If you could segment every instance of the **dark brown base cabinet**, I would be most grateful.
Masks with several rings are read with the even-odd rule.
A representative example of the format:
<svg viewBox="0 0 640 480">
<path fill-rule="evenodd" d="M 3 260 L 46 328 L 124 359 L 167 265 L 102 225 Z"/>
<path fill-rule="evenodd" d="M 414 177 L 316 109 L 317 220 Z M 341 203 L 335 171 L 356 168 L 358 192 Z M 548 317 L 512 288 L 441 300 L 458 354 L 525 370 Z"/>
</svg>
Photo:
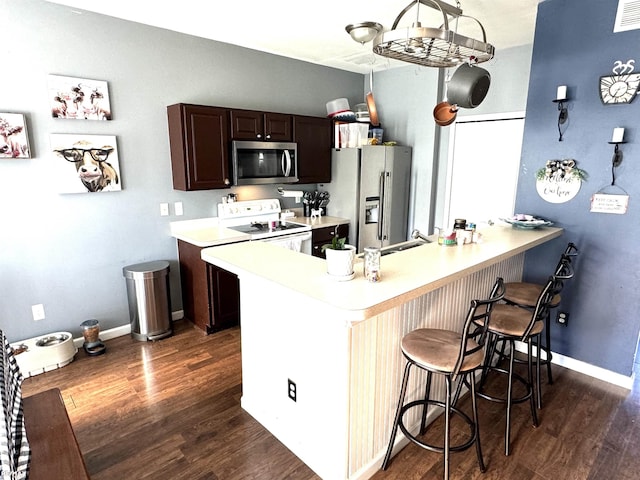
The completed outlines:
<svg viewBox="0 0 640 480">
<path fill-rule="evenodd" d="M 178 249 L 182 287 L 182 295 L 184 316 L 208 334 L 227 328 L 238 325 L 240 320 L 239 289 L 239 282 L 237 276 L 227 271 L 214 266 L 201 259 L 201 248 L 184 241 L 178 240 Z"/>
<path fill-rule="evenodd" d="M 330 243 L 336 232 L 340 238 L 346 237 L 348 244 L 349 224 L 339 224 L 341 225 L 320 228 L 312 229 L 312 255 L 321 258 L 326 258 L 325 254 L 322 250 L 322 246 Z"/>
</svg>

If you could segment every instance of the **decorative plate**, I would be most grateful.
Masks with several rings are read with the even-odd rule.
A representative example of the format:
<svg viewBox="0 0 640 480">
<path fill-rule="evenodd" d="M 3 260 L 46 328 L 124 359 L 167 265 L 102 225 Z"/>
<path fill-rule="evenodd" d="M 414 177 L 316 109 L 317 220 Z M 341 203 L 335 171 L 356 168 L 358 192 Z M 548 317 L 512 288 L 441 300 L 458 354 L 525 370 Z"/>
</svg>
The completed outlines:
<svg viewBox="0 0 640 480">
<path fill-rule="evenodd" d="M 518 214 L 511 218 L 501 218 L 501 220 L 512 225 L 514 228 L 527 229 L 534 229 L 546 226 L 550 226 L 554 223 L 544 219 L 530 215 Z"/>
</svg>

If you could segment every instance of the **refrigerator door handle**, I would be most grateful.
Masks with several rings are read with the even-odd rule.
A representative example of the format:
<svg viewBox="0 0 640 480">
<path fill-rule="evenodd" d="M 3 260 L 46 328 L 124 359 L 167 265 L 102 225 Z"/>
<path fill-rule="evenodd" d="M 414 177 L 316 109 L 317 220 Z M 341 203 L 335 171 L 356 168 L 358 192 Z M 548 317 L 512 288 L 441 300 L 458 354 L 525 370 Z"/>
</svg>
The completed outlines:
<svg viewBox="0 0 640 480">
<path fill-rule="evenodd" d="M 385 218 L 385 176 L 386 172 L 380 172 L 379 181 L 379 215 L 377 227 L 377 240 L 383 240 L 383 226 Z"/>
<path fill-rule="evenodd" d="M 391 173 L 386 170 L 383 174 L 383 193 L 381 197 L 381 209 L 382 213 L 381 218 L 380 239 L 384 241 L 388 239 L 389 231 L 389 224 L 386 213 L 389 206 L 386 200 L 387 194 L 390 190 L 390 185 L 389 187 Z"/>
</svg>

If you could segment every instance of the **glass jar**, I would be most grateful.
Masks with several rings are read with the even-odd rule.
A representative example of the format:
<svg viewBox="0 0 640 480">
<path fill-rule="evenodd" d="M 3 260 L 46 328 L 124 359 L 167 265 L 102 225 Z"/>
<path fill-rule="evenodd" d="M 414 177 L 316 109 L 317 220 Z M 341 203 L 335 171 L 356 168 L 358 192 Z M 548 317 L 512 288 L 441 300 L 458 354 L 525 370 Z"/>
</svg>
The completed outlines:
<svg viewBox="0 0 640 480">
<path fill-rule="evenodd" d="M 81 324 L 83 336 L 86 344 L 95 344 L 100 342 L 99 337 L 99 324 L 98 320 L 91 319 L 83 322 Z"/>
<path fill-rule="evenodd" d="M 380 279 L 380 264 L 381 252 L 379 248 L 369 247 L 364 247 L 364 262 L 363 267 L 364 271 L 364 275 L 367 280 L 371 282 L 378 282 Z"/>
</svg>

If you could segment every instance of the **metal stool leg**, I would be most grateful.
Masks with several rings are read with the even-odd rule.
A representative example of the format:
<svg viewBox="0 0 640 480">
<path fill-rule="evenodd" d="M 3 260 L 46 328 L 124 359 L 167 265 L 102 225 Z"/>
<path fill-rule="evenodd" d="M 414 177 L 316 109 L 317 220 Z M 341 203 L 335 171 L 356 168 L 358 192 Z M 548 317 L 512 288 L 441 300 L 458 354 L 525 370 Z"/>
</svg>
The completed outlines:
<svg viewBox="0 0 640 480">
<path fill-rule="evenodd" d="M 552 357 L 551 350 L 550 325 L 551 315 L 549 311 L 546 323 L 545 342 L 546 364 L 547 370 L 548 384 L 553 384 L 553 380 L 551 366 L 551 361 Z"/>
<path fill-rule="evenodd" d="M 510 346 L 509 366 L 508 375 L 507 403 L 506 416 L 505 446 L 505 454 L 507 457 L 510 453 L 510 423 L 512 403 L 512 389 L 513 377 L 514 361 L 515 345 L 513 340 L 509 340 Z"/>
<path fill-rule="evenodd" d="M 479 423 L 477 408 L 476 388 L 475 381 L 475 370 L 469 373 L 470 377 L 470 390 L 472 405 L 472 410 L 473 418 L 475 426 L 476 450 L 478 459 L 478 462 L 481 473 L 485 473 L 486 469 L 483 459 L 481 448 L 480 438 Z"/>
<path fill-rule="evenodd" d="M 428 409 L 428 401 L 430 397 L 430 393 L 432 380 L 432 372 L 427 370 L 427 374 L 425 390 L 425 397 L 424 395 L 425 404 L 423 410 L 421 425 L 420 430 L 420 434 L 424 434 L 426 430 L 426 424 Z"/>
<path fill-rule="evenodd" d="M 403 376 L 402 385 L 393 427 L 388 447 L 381 469 L 386 470 L 391 457 L 400 419 L 402 407 L 403 405 L 409 378 L 410 369 L 412 365 L 412 362 L 407 362 Z"/>
<path fill-rule="evenodd" d="M 542 403 L 541 380 L 541 366 L 540 353 L 542 348 L 541 345 L 541 337 L 539 334 L 537 337 L 537 351 L 538 353 L 536 357 L 536 392 L 538 409 L 542 409 Z"/>
<path fill-rule="evenodd" d="M 448 480 L 449 478 L 449 468 L 450 446 L 450 438 L 451 396 L 452 392 L 451 385 L 451 378 L 449 375 L 445 375 L 445 390 L 446 388 L 445 397 L 445 427 L 444 450 L 444 478 Z"/>
<path fill-rule="evenodd" d="M 528 379 L 529 387 L 531 395 L 530 396 L 530 403 L 533 421 L 533 426 L 537 427 L 538 425 L 535 394 L 535 390 L 533 380 L 532 351 L 533 342 L 530 336 L 527 342 L 528 348 L 528 357 L 527 361 Z M 539 355 L 536 361 L 538 366 L 536 367 L 539 373 Z M 536 381 L 539 382 L 539 375 Z M 536 384 L 538 385 L 537 389 L 539 389 L 539 383 Z"/>
</svg>

